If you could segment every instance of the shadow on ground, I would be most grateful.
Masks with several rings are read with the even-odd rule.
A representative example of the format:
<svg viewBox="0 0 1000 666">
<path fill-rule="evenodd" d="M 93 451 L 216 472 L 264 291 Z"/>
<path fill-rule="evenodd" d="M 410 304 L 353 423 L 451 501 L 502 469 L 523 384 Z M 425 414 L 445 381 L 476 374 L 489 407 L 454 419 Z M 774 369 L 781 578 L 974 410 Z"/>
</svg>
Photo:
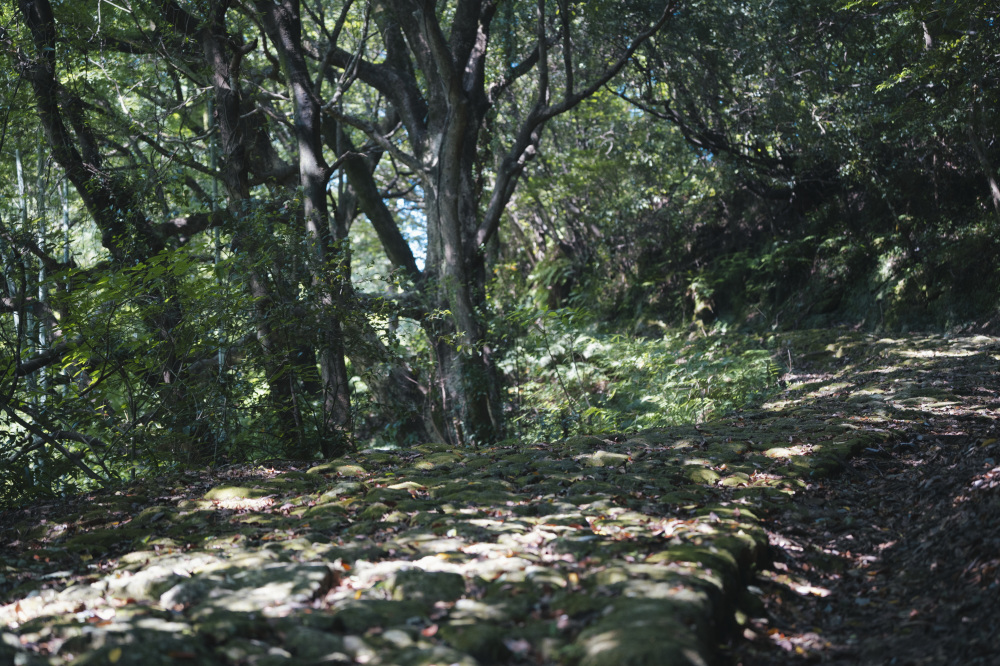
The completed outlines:
<svg viewBox="0 0 1000 666">
<path fill-rule="evenodd" d="M 526 446 L 467 451 L 430 443 L 404 452 L 367 451 L 314 466 L 236 467 L 163 479 L 111 495 L 95 495 L 4 514 L 0 659 L 21 664 L 475 664 L 710 664 L 720 659 L 720 648 L 742 633 L 770 635 L 762 623 L 761 590 L 752 585 L 759 570 L 780 586 L 771 558 L 785 558 L 765 516 L 783 516 L 829 476 L 854 469 L 856 454 L 903 457 L 936 445 L 923 437 L 948 410 L 966 410 L 970 419 L 992 420 L 994 395 L 946 380 L 957 364 L 973 364 L 976 378 L 996 365 L 997 342 L 990 338 L 878 340 L 858 333 L 811 331 L 782 336 L 780 354 L 791 363 L 786 389 L 761 409 L 690 426 L 628 434 L 610 433 Z M 820 585 L 789 577 L 787 586 Z"/>
</svg>

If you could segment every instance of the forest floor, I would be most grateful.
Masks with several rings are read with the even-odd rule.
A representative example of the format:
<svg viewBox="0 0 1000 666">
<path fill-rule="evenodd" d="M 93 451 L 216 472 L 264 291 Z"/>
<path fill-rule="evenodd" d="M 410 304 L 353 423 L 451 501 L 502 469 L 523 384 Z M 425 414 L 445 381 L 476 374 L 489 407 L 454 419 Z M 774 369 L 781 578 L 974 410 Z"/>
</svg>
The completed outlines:
<svg viewBox="0 0 1000 666">
<path fill-rule="evenodd" d="M 910 385 L 912 396 L 926 396 L 929 400 L 903 400 L 911 417 L 901 421 L 892 445 L 865 449 L 846 464 L 845 473 L 809 484 L 789 505 L 769 514 L 765 523 L 774 560 L 757 577 L 766 611 L 744 628 L 748 641 L 738 645 L 732 661 L 743 666 L 819 663 L 840 665 L 877 664 L 900 666 L 960 664 L 967 666 L 1000 664 L 1000 444 L 996 418 L 999 400 L 997 340 L 981 338 L 911 341 L 908 364 L 898 368 L 900 348 L 886 347 L 897 368 L 888 369 L 884 363 L 868 362 L 849 374 L 852 395 L 861 386 L 892 392 L 901 384 Z"/>
<path fill-rule="evenodd" d="M 887 340 L 845 330 L 783 333 L 782 355 L 792 362 L 783 390 L 761 407 L 698 424 L 625 435 L 612 433 L 467 451 L 429 443 L 406 451 L 364 451 L 320 464 L 248 465 L 170 474 L 117 491 L 42 503 L 0 513 L 0 664 L 248 664 L 579 664 L 585 666 L 700 664 L 995 664 L 1000 627 L 1000 449 L 994 424 L 999 402 L 997 379 L 1000 339 L 913 335 Z"/>
</svg>

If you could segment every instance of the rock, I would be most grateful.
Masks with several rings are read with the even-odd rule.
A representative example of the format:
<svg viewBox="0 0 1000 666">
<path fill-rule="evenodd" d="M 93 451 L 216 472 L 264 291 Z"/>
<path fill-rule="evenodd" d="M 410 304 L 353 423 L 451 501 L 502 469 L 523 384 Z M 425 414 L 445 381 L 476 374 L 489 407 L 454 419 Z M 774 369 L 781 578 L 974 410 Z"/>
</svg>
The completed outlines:
<svg viewBox="0 0 1000 666">
<path fill-rule="evenodd" d="M 292 629 L 286 634 L 284 643 L 296 657 L 306 660 L 329 662 L 346 661 L 350 660 L 345 643 L 344 637 L 306 627 L 297 627 Z"/>
<path fill-rule="evenodd" d="M 400 651 L 393 656 L 392 663 L 397 666 L 439 666 L 445 664 L 452 666 L 479 666 L 479 662 L 469 655 L 463 654 L 445 646 L 437 645 L 430 648 L 407 648 Z"/>
<path fill-rule="evenodd" d="M 615 610 L 581 633 L 575 644 L 582 654 L 579 666 L 707 666 L 711 660 L 707 652 L 708 643 L 688 628 L 688 624 L 696 620 L 679 613 L 679 604 L 669 600 L 643 600 L 617 604 Z M 707 617 L 697 617 L 698 624 L 706 625 Z"/>
<path fill-rule="evenodd" d="M 310 563 L 285 563 L 278 562 L 267 564 L 255 569 L 245 569 L 235 566 L 228 569 L 214 569 L 178 582 L 163 593 L 159 600 L 164 607 L 183 606 L 198 606 L 193 612 L 195 618 L 203 619 L 216 610 L 243 612 L 254 612 L 273 606 L 306 603 L 328 589 L 335 579 L 333 571 L 326 564 Z"/>
<path fill-rule="evenodd" d="M 198 578 L 183 580 L 160 595 L 159 602 L 162 607 L 170 609 L 180 606 L 191 606 L 199 604 L 214 589 L 218 586 L 218 581 L 208 578 Z"/>
<path fill-rule="evenodd" d="M 692 465 L 688 467 L 686 474 L 687 478 L 696 483 L 707 485 L 714 485 L 721 478 L 719 473 L 709 468 L 698 465 Z"/>
<path fill-rule="evenodd" d="M 582 455 L 576 458 L 581 464 L 587 467 L 621 467 L 627 463 L 630 457 L 626 454 L 616 453 L 600 450 L 594 453 Z"/>
<path fill-rule="evenodd" d="M 256 488 L 245 486 L 218 486 L 205 493 L 204 497 L 208 500 L 218 501 L 263 498 L 272 491 L 264 488 Z"/>
<path fill-rule="evenodd" d="M 456 573 L 440 572 L 430 572 L 414 568 L 399 570 L 384 582 L 384 587 L 395 601 L 406 600 L 417 601 L 430 606 L 439 601 L 453 601 L 463 596 L 466 588 L 465 580 L 462 575 Z"/>
<path fill-rule="evenodd" d="M 505 663 L 511 655 L 510 649 L 505 645 L 504 640 L 509 630 L 504 627 L 487 624 L 447 624 L 441 627 L 440 637 L 457 650 L 471 655 L 482 664 L 494 664 Z"/>
<path fill-rule="evenodd" d="M 426 607 L 421 603 L 408 600 L 396 601 L 369 599 L 359 599 L 336 604 L 334 619 L 342 630 L 350 634 L 363 634 L 369 629 L 375 627 L 385 628 L 402 626 L 411 621 L 421 621 L 427 614 Z"/>
<path fill-rule="evenodd" d="M 129 634 L 116 640 L 83 655 L 71 663 L 75 666 L 105 666 L 109 664 L 116 666 L 176 666 L 179 662 L 189 666 L 215 666 L 223 663 L 219 658 L 208 651 L 205 646 L 189 637 L 183 638 L 157 634 L 152 632 L 144 632 L 140 634 Z"/>
<path fill-rule="evenodd" d="M 135 572 L 119 572 L 119 575 L 108 578 L 108 592 L 111 596 L 121 599 L 158 600 L 162 594 L 182 580 L 182 577 L 174 573 L 173 568 L 163 565 L 156 564 Z"/>
</svg>

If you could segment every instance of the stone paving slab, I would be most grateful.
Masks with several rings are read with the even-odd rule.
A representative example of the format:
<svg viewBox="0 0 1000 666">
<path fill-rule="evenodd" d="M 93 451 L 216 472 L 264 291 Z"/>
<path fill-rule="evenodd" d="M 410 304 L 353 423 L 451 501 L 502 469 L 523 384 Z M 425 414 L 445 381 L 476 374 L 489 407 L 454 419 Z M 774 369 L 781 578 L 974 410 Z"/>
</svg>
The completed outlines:
<svg viewBox="0 0 1000 666">
<path fill-rule="evenodd" d="M 865 448 L 890 447 L 911 436 L 933 411 L 960 399 L 933 383 L 934 371 L 953 354 L 996 355 L 997 341 L 991 338 L 911 337 L 889 341 L 854 333 L 824 331 L 791 333 L 777 341 L 777 353 L 793 360 L 786 388 L 761 408 L 700 424 L 633 433 L 606 433 L 527 445 L 463 451 L 435 443 L 395 452 L 369 450 L 306 468 L 236 468 L 211 476 L 181 477 L 157 492 L 92 498 L 90 505 L 39 524 L 15 525 L 16 543 L 2 548 L 3 576 L 21 581 L 0 605 L 0 664 L 249 664 L 455 664 L 704 665 L 716 662 L 719 646 L 733 637 L 756 605 L 748 588 L 756 568 L 768 560 L 767 538 L 761 523 L 769 509 L 790 501 L 805 483 L 843 468 L 845 459 Z"/>
</svg>

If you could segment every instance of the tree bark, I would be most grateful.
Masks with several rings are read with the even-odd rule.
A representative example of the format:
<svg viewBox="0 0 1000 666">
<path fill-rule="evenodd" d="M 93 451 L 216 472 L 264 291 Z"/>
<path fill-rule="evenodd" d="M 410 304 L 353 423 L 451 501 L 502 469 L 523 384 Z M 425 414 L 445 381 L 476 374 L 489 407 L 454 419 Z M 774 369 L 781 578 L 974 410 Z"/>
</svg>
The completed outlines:
<svg viewBox="0 0 1000 666">
<path fill-rule="evenodd" d="M 503 436 L 500 383 L 489 335 L 486 293 L 487 268 L 484 249 L 494 236 L 523 169 L 536 152 L 544 123 L 594 94 L 625 66 L 637 48 L 666 22 L 674 9 L 669 2 L 660 17 L 634 38 L 616 59 L 581 85 L 577 78 L 568 5 L 561 5 L 561 20 L 553 36 L 543 0 L 538 0 L 535 46 L 487 88 L 486 67 L 490 30 L 499 3 L 494 0 L 458 0 L 446 33 L 440 22 L 445 15 L 434 3 L 423 0 L 372 0 L 372 15 L 382 38 L 382 62 L 373 63 L 341 49 L 330 50 L 331 63 L 361 80 L 385 97 L 406 133 L 407 153 L 375 122 L 339 113 L 337 120 L 364 131 L 375 145 L 416 174 L 424 195 L 428 245 L 425 271 L 413 280 L 423 299 L 426 315 L 420 320 L 434 350 L 437 375 L 433 393 L 437 404 L 435 423 L 453 443 L 471 445 L 496 441 Z M 496 161 L 491 192 L 480 192 L 475 179 L 477 164 L 493 156 L 493 147 L 483 143 L 481 133 L 487 115 L 510 84 L 534 72 L 534 100 L 508 147 Z M 386 212 L 371 200 L 373 187 L 347 170 L 393 264 L 412 275 L 414 269 L 395 232 L 381 229 Z M 564 86 L 560 97 L 553 91 L 549 73 L 548 49 L 558 42 L 563 48 Z"/>
<path fill-rule="evenodd" d="M 351 448 L 352 420 L 342 332 L 339 315 L 345 308 L 345 282 L 349 282 L 349 261 L 343 255 L 345 238 L 333 238 L 326 194 L 330 173 L 323 154 L 320 103 L 312 88 L 312 83 L 302 51 L 301 19 L 298 0 L 258 0 L 257 9 L 262 18 L 265 32 L 279 54 L 294 106 L 294 130 L 297 143 L 300 184 L 304 197 L 304 214 L 305 230 L 310 246 L 310 274 L 313 288 L 318 292 L 324 315 L 320 327 L 320 347 L 318 352 L 323 394 L 323 453 L 327 456 L 338 455 Z"/>
</svg>

